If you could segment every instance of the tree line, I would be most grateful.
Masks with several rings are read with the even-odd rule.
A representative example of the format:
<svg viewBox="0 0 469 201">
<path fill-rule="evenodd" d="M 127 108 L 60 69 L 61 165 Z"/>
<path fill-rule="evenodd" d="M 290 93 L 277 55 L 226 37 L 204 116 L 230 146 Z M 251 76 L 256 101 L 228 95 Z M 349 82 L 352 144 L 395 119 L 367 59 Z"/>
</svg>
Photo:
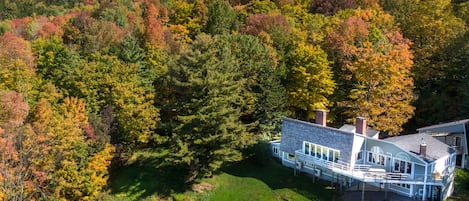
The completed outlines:
<svg viewBox="0 0 469 201">
<path fill-rule="evenodd" d="M 187 167 L 186 181 L 190 183 L 199 178 L 210 176 L 225 163 L 247 158 L 247 148 L 280 136 L 281 117 L 286 116 L 306 120 L 312 119 L 316 109 L 327 109 L 330 114 L 328 120 L 332 126 L 353 122 L 356 116 L 366 117 L 370 126 L 389 135 L 412 131 L 417 127 L 465 118 L 469 110 L 468 44 L 469 3 L 446 0 L 319 0 L 303 1 L 281 0 L 166 0 L 69 0 L 3 0 L 0 4 L 0 189 L 0 200 L 95 200 L 106 186 L 111 162 L 128 158 L 134 152 L 144 149 L 168 153 L 167 161 Z"/>
</svg>

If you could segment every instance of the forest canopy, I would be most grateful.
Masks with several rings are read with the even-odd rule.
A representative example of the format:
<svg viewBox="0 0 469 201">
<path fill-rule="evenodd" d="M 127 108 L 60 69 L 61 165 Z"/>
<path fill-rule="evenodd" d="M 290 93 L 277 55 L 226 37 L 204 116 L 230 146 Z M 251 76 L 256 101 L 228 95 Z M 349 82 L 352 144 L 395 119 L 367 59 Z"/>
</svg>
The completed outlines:
<svg viewBox="0 0 469 201">
<path fill-rule="evenodd" d="M 387 135 L 415 132 L 416 128 L 436 123 L 468 118 L 469 110 L 469 3 L 446 0 L 312 0 L 308 1 L 270 0 L 72 0 L 2 0 L 0 4 L 0 179 L 0 200 L 95 200 L 107 185 L 111 162 L 124 161 L 133 153 L 143 149 L 167 153 L 167 161 L 187 167 L 186 182 L 190 183 L 199 178 L 211 176 L 225 163 L 242 160 L 253 146 L 279 137 L 282 116 L 311 121 L 317 109 L 329 110 L 328 125 L 352 124 L 356 116 L 366 117 L 370 126 Z"/>
</svg>

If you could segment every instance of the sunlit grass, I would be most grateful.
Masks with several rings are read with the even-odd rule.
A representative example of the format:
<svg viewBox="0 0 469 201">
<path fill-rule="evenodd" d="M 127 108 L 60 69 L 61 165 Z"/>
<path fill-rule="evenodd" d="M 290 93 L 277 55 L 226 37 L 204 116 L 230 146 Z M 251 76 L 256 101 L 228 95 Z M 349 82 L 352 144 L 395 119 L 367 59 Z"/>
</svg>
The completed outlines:
<svg viewBox="0 0 469 201">
<path fill-rule="evenodd" d="M 146 201 L 166 199 L 182 200 L 221 201 L 227 200 L 232 201 L 249 201 L 254 200 L 259 201 L 292 200 L 297 201 L 318 200 L 333 200 L 338 198 L 339 194 L 333 190 L 327 189 L 325 184 L 317 182 L 313 183 L 311 178 L 304 175 L 300 176 L 293 176 L 293 170 L 283 166 L 280 163 L 273 161 L 265 165 L 259 165 L 248 160 L 229 165 L 225 167 L 217 174 L 211 178 L 202 179 L 198 181 L 198 185 L 203 186 L 202 190 L 193 191 L 194 186 L 188 186 L 184 184 L 185 169 L 181 167 L 175 166 L 164 162 L 164 154 L 144 153 L 136 153 L 128 163 L 116 170 L 111 179 L 110 190 L 101 200 L 108 200 L 129 201 L 142 200 Z"/>
</svg>

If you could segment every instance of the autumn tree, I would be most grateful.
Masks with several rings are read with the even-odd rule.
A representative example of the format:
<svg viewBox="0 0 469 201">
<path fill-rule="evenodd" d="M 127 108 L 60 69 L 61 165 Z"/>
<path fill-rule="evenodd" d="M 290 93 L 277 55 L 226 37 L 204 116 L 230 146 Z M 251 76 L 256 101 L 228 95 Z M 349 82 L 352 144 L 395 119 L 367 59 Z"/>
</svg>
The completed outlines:
<svg viewBox="0 0 469 201">
<path fill-rule="evenodd" d="M 32 175 L 28 168 L 27 159 L 21 142 L 23 133 L 21 126 L 22 127 L 27 115 L 28 115 L 29 107 L 20 94 L 16 92 L 8 91 L 10 92 L 0 91 L 0 107 L 1 111 L 0 116 L 0 150 L 1 154 L 0 159 L 0 197 L 3 200 L 8 200 L 17 201 L 30 199 L 30 193 L 27 188 L 28 184 L 27 182 L 31 180 Z"/>
<path fill-rule="evenodd" d="M 322 50 L 319 46 L 314 46 L 300 43 L 294 51 L 289 56 L 289 63 L 288 67 L 290 68 L 287 80 L 290 104 L 291 107 L 293 107 L 299 118 L 314 118 L 314 110 L 321 109 L 326 109 L 330 104 L 328 97 L 334 93 L 335 83 L 333 79 L 333 74 L 330 61 L 328 61 L 326 52 Z"/>
<path fill-rule="evenodd" d="M 368 10 L 355 10 L 352 15 L 344 17 L 329 33 L 327 41 L 334 57 L 335 68 L 338 78 L 338 86 L 343 93 L 336 93 L 337 106 L 344 109 L 344 113 L 352 122 L 356 115 L 367 118 L 370 126 L 393 135 L 398 133 L 402 130 L 401 126 L 412 117 L 414 108 L 411 104 L 413 97 L 413 80 L 410 73 L 413 55 L 410 49 L 410 41 L 402 37 L 391 16 L 380 10 L 366 9 Z"/>
<path fill-rule="evenodd" d="M 356 1 L 354 0 L 311 0 L 310 5 L 310 12 L 323 14 L 327 16 L 330 16 L 335 14 L 339 11 L 341 10 L 355 8 L 356 6 Z"/>
<path fill-rule="evenodd" d="M 30 93 L 34 83 L 35 77 L 34 58 L 32 53 L 31 46 L 29 42 L 17 36 L 12 33 L 8 32 L 0 36 L 0 89 L 7 90 L 12 90 L 18 92 L 25 93 L 24 95 Z"/>
<path fill-rule="evenodd" d="M 160 18 L 160 13 L 158 9 L 158 5 L 156 5 L 152 3 L 147 3 L 146 6 L 144 21 L 145 29 L 144 35 L 145 37 L 146 43 L 154 47 L 165 47 L 164 32 L 164 27 L 162 22 Z"/>
<path fill-rule="evenodd" d="M 453 5 L 450 0 L 435 0 L 429 1 L 407 0 L 392 1 L 382 0 L 380 2 L 384 9 L 390 12 L 395 18 L 400 25 L 404 37 L 408 38 L 413 42 L 411 46 L 415 56 L 412 71 L 416 86 L 415 91 L 418 98 L 415 102 L 416 110 L 416 117 L 414 124 L 422 126 L 441 121 L 447 121 L 450 119 L 438 120 L 438 117 L 432 117 L 432 111 L 440 110 L 444 102 L 448 101 L 446 96 L 439 88 L 446 78 L 449 65 L 446 62 L 452 60 L 453 55 L 446 52 L 454 42 L 464 37 L 468 29 L 463 19 L 459 18 L 455 15 Z M 424 121 L 426 117 L 431 117 L 432 120 Z M 443 99 L 438 100 L 439 96 Z"/>
</svg>

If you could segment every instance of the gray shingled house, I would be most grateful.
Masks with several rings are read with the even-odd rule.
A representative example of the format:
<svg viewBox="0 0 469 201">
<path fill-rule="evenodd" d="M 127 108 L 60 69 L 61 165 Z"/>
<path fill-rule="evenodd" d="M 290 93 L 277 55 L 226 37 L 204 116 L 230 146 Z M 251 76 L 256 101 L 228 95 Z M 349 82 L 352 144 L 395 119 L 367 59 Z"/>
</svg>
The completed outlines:
<svg viewBox="0 0 469 201">
<path fill-rule="evenodd" d="M 429 126 L 417 129 L 418 133 L 424 133 L 428 134 L 442 142 L 454 148 L 457 152 L 456 159 L 456 166 L 465 169 L 469 169 L 468 148 L 468 137 L 467 137 L 469 129 L 469 119 L 462 120 L 445 123 Z"/>
<path fill-rule="evenodd" d="M 382 139 L 378 139 L 379 132 L 367 128 L 365 118 L 357 118 L 357 126 L 345 125 L 338 129 L 326 126 L 326 111 L 316 111 L 316 123 L 312 123 L 288 118 L 283 118 L 281 140 L 272 142 L 272 150 L 275 157 L 279 158 L 283 165 L 294 168 L 296 174 L 304 173 L 309 174 L 315 178 L 319 178 L 339 184 L 343 187 L 349 187 L 353 185 L 365 183 L 371 185 L 384 188 L 399 194 L 421 200 L 431 199 L 436 200 L 443 200 L 450 196 L 453 191 L 454 173 L 456 158 L 456 152 L 453 148 L 426 134 L 416 134 L 399 136 Z"/>
</svg>

